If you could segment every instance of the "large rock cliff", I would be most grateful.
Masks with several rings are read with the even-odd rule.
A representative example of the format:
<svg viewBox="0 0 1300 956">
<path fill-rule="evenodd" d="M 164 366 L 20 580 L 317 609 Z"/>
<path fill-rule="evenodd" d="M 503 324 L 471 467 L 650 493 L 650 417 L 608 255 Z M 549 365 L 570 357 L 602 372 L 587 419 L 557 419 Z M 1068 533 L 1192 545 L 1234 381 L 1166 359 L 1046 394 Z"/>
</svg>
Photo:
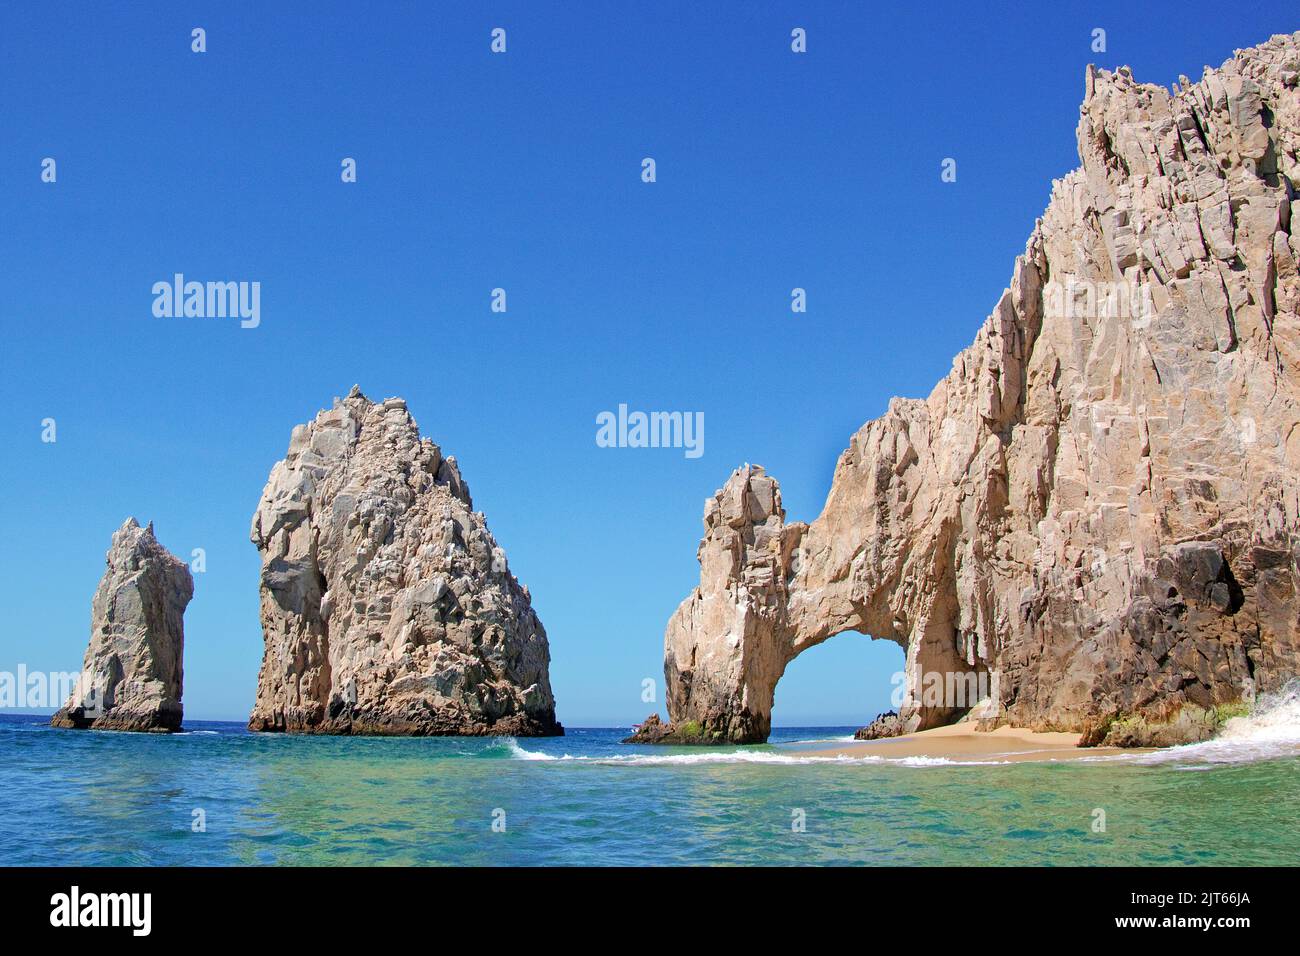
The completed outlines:
<svg viewBox="0 0 1300 956">
<path fill-rule="evenodd" d="M 789 661 L 810 646 L 850 629 L 899 643 L 906 651 L 907 682 L 898 724 L 914 731 L 974 714 L 983 728 L 1000 723 L 1082 732 L 1086 742 L 1169 742 L 1156 728 L 1178 726 L 1180 739 L 1206 734 L 1217 709 L 1278 685 L 1300 670 L 1297 523 L 1300 512 L 1300 335 L 1296 182 L 1300 177 L 1300 37 L 1280 36 L 1170 90 L 1133 81 L 1128 70 L 1088 70 L 1076 139 L 1082 166 L 1059 181 L 991 315 L 927 400 L 893 399 L 885 416 L 860 428 L 839 460 L 824 511 L 812 524 L 786 523 L 778 485 L 759 468 L 740 468 L 706 506 L 700 582 L 667 627 L 665 655 L 669 715 L 679 738 L 757 742 L 769 733 L 774 688 Z"/>
<path fill-rule="evenodd" d="M 512 574 L 481 513 L 476 512 L 455 460 L 419 432 L 401 398 L 373 404 L 355 386 L 346 398 L 293 432 L 287 457 L 274 466 L 252 523 L 251 538 L 262 554 L 261 609 L 265 648 L 250 728 L 259 731 L 411 735 L 560 735 L 548 673 L 549 651 L 545 631 L 532 608 L 529 593 Z"/>
<path fill-rule="evenodd" d="M 183 615 L 193 593 L 193 581 L 188 566 L 157 543 L 152 524 L 143 529 L 130 517 L 113 535 L 106 557 L 107 567 L 92 600 L 91 636 L 78 683 L 66 704 L 52 717 L 52 725 L 63 728 L 163 732 L 180 730 L 182 724 L 183 658 Z"/>
</svg>

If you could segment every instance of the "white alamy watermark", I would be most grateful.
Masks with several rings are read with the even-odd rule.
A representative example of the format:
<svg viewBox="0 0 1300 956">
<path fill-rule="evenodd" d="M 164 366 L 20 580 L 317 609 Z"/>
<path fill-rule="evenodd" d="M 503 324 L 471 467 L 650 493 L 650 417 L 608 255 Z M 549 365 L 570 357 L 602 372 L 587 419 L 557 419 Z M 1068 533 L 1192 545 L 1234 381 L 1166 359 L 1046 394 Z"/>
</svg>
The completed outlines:
<svg viewBox="0 0 1300 956">
<path fill-rule="evenodd" d="M 93 715 L 99 713 L 102 699 L 97 683 L 88 675 L 83 676 L 82 672 L 50 672 L 28 669 L 25 664 L 19 664 L 16 671 L 0 671 L 0 709 L 34 709 L 57 708 L 72 697 L 83 703 L 87 714 Z"/>
<path fill-rule="evenodd" d="M 1043 288 L 1044 309 L 1048 318 L 1126 318 L 1132 320 L 1136 327 L 1144 327 L 1154 314 L 1150 288 L 1135 281 L 1092 281 L 1067 275 L 1063 281 L 1051 280 Z"/>
<path fill-rule="evenodd" d="M 909 686 L 907 673 L 899 670 L 890 677 L 894 688 L 890 701 L 896 710 L 909 698 L 911 703 L 922 706 L 953 709 L 972 708 L 983 703 L 994 705 L 998 697 L 999 676 L 996 672 L 980 671 L 930 671 L 917 673 Z"/>
<path fill-rule="evenodd" d="M 57 928 L 106 927 L 130 928 L 135 937 L 149 936 L 151 930 L 151 894 L 147 892 L 117 893 L 82 892 L 76 884 L 66 893 L 56 893 L 50 899 L 50 925 Z"/>
<path fill-rule="evenodd" d="M 241 318 L 240 327 L 251 329 L 260 325 L 260 281 L 187 281 L 182 273 L 176 273 L 170 282 L 163 280 L 153 283 L 153 316 L 160 318 L 192 317 L 197 318 Z"/>
<path fill-rule="evenodd" d="M 601 411 L 596 416 L 596 443 L 598 447 L 637 448 L 685 448 L 685 458 L 697 459 L 704 454 L 704 412 L 629 411 L 627 404 L 619 404 L 617 413 L 610 411 Z"/>
</svg>

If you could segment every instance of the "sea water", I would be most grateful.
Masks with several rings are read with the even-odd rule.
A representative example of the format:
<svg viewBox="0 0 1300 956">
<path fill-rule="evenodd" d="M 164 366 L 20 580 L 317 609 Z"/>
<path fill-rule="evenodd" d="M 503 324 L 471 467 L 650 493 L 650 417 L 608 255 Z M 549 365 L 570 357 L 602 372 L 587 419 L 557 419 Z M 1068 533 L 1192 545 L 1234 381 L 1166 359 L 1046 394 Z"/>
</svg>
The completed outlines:
<svg viewBox="0 0 1300 956">
<path fill-rule="evenodd" d="M 1052 762 L 955 764 L 935 758 L 885 759 L 812 758 L 801 753 L 813 741 L 846 740 L 853 728 L 775 729 L 771 744 L 756 747 L 672 748 L 621 745 L 630 728 L 574 728 L 563 738 L 346 738 L 250 734 L 239 724 L 190 721 L 181 735 L 151 735 L 50 729 L 46 717 L 0 715 L 0 865 L 450 864 L 503 865 L 840 864 L 1255 865 L 1300 864 L 1300 701 L 1293 697 L 1230 724 L 1216 741 L 1149 754 Z"/>
</svg>

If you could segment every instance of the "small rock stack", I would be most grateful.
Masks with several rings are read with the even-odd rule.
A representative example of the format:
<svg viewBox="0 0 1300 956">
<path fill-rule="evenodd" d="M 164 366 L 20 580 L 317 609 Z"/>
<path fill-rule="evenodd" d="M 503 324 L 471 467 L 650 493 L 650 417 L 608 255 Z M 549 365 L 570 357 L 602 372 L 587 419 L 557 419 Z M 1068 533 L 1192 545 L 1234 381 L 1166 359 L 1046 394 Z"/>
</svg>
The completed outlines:
<svg viewBox="0 0 1300 956">
<path fill-rule="evenodd" d="M 79 683 L 67 703 L 52 717 L 52 726 L 65 728 L 156 732 L 178 731 L 182 725 L 183 646 L 183 614 L 193 594 L 193 580 L 188 566 L 157 543 L 152 524 L 143 528 L 131 517 L 114 534 L 106 556 L 107 568 L 92 601 L 91 635 Z"/>
</svg>

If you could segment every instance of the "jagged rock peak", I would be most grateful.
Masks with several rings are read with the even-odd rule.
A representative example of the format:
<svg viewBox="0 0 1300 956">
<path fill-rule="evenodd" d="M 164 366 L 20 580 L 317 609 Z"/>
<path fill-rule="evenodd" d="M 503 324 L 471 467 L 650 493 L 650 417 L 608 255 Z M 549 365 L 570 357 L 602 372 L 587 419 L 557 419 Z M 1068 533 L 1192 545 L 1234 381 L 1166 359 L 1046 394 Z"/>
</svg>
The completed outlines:
<svg viewBox="0 0 1300 956">
<path fill-rule="evenodd" d="M 286 458 L 274 466 L 252 522 L 251 538 L 262 556 L 261 609 L 265 650 L 250 727 L 255 730 L 326 733 L 545 735 L 563 733 L 554 716 L 547 637 L 526 589 L 515 579 L 482 514 L 473 510 L 472 499 L 455 460 L 420 433 L 402 398 L 370 402 L 355 385 L 345 398 L 293 430 Z"/>
<path fill-rule="evenodd" d="M 80 677 L 68 702 L 53 716 L 51 725 L 64 728 L 163 732 L 180 730 L 183 716 L 183 614 L 193 594 L 193 580 L 187 564 L 167 551 L 155 538 L 152 521 L 143 530 L 132 516 L 114 533 L 106 557 L 107 568 L 92 599 L 91 634 Z"/>
<path fill-rule="evenodd" d="M 1077 130 L 1080 168 L 1059 179 L 1001 298 L 946 377 L 925 400 L 894 399 L 883 417 L 862 426 L 838 461 L 826 506 L 812 525 L 785 524 L 776 483 L 756 468 L 737 471 L 706 508 L 700 584 L 672 616 L 664 640 L 670 726 L 655 733 L 676 740 L 687 725 L 703 740 L 765 740 L 777 680 L 797 653 L 847 629 L 894 641 L 905 649 L 907 683 L 894 730 L 917 730 L 965 718 L 984 728 L 1007 722 L 1035 729 L 1079 731 L 1086 743 L 1165 743 L 1212 733 L 1218 714 L 1300 672 L 1300 315 L 1300 240 L 1295 182 L 1300 181 L 1300 36 L 1297 32 L 1241 52 L 1193 85 L 1183 76 L 1174 91 L 1134 81 L 1129 70 L 1089 70 Z"/>
</svg>

